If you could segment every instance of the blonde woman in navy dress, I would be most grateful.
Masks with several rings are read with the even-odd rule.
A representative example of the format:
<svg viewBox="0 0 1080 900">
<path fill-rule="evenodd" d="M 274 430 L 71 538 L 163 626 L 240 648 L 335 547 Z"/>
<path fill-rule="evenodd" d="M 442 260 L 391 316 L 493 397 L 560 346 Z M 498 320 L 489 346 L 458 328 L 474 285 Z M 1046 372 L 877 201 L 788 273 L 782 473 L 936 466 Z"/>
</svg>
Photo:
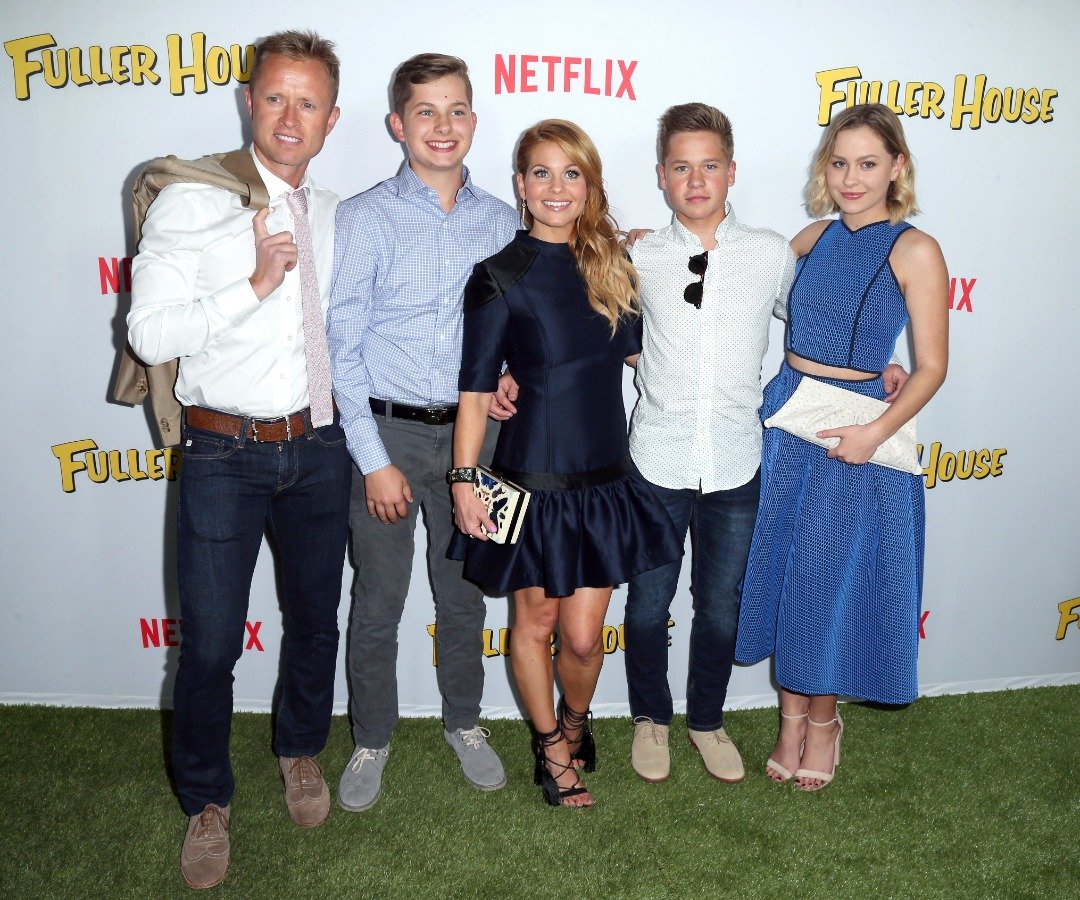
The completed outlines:
<svg viewBox="0 0 1080 900">
<path fill-rule="evenodd" d="M 922 478 L 867 462 L 877 447 L 920 411 L 943 383 L 947 367 L 948 274 L 937 241 L 903 221 L 915 213 L 914 168 L 898 117 L 883 104 L 847 108 L 833 119 L 819 145 L 807 191 L 808 209 L 815 217 L 839 211 L 839 218 L 810 224 L 791 241 L 798 260 L 790 297 L 785 362 L 764 392 L 763 420 L 782 406 L 805 376 L 892 402 L 888 410 L 872 423 L 818 432 L 841 441 L 828 451 L 774 428 L 765 430 L 761 498 L 744 584 L 736 653 L 739 662 L 754 663 L 773 653 L 781 697 L 780 737 L 765 766 L 769 778 L 813 792 L 830 783 L 839 760 L 843 724 L 837 710 L 837 694 L 890 704 L 910 703 L 917 695 L 916 664 L 923 567 L 924 511 Z M 914 371 L 895 397 L 887 397 L 880 375 L 908 321 L 914 346 Z"/>
<path fill-rule="evenodd" d="M 641 350 L 634 267 L 622 251 L 608 208 L 599 156 L 593 143 L 578 126 L 563 120 L 545 120 L 522 134 L 516 154 L 516 181 L 526 227 L 503 251 L 477 265 L 465 289 L 463 347 L 451 479 L 459 538 L 451 547 L 451 555 L 465 554 L 465 575 L 495 593 L 512 593 L 514 605 L 512 668 L 522 703 L 535 731 L 536 780 L 551 805 L 586 806 L 593 803 L 576 770 L 595 767 L 596 748 L 588 727 L 588 712 L 603 660 L 601 634 L 613 587 L 639 573 L 681 558 L 682 542 L 664 508 L 630 460 L 622 392 L 624 361 L 632 364 Z M 491 468 L 532 492 L 519 541 L 500 545 L 486 538 L 495 527 L 472 492 L 471 473 L 481 448 L 489 402 L 505 359 L 518 385 L 517 412 L 501 429 Z M 557 712 L 554 703 L 553 676 L 556 666 L 563 693 Z M 559 633 L 559 651 L 553 667 L 550 638 Z"/>
</svg>

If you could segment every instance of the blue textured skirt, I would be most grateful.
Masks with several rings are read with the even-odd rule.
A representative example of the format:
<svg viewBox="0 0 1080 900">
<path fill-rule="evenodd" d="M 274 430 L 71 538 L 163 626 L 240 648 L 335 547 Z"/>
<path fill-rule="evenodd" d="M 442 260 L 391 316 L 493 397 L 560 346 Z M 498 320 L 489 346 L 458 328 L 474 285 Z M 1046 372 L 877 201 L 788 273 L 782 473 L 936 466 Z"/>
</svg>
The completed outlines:
<svg viewBox="0 0 1080 900">
<path fill-rule="evenodd" d="M 892 704 L 910 703 L 918 696 L 917 663 L 924 552 L 924 495 L 922 478 L 873 464 L 854 465 L 826 457 L 826 450 L 772 427 L 764 435 L 759 509 L 743 586 L 736 651 L 738 662 L 755 663 L 773 653 L 776 679 L 787 690 L 810 695 L 837 694 Z M 804 376 L 785 364 L 764 391 L 763 420 L 784 405 Z M 885 396 L 881 378 L 866 381 L 820 380 L 879 400 Z"/>
<path fill-rule="evenodd" d="M 507 477 L 529 490 L 531 495 L 518 543 L 501 545 L 491 541 L 472 540 L 458 531 L 452 540 L 447 555 L 454 559 L 464 559 L 464 576 L 482 587 L 487 593 L 500 595 L 528 587 L 542 586 L 549 597 L 564 597 L 583 587 L 601 588 L 625 583 L 635 575 L 682 558 L 683 540 L 651 487 L 628 459 L 624 472 L 601 484 L 571 489 L 533 489 L 524 473 L 507 473 Z"/>
</svg>

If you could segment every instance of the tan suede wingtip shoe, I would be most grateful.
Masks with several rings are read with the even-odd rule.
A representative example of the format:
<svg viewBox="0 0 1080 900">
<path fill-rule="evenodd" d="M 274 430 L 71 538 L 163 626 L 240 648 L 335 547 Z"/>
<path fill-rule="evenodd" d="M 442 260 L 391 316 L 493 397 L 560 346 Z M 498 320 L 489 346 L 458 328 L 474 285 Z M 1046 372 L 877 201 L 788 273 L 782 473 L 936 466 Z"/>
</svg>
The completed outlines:
<svg viewBox="0 0 1080 900">
<path fill-rule="evenodd" d="M 230 806 L 221 807 L 209 803 L 199 814 L 190 817 L 181 853 L 181 870 L 185 883 L 192 889 L 207 889 L 222 883 L 228 870 L 230 849 L 229 842 Z"/>
<path fill-rule="evenodd" d="M 706 770 L 716 779 L 726 783 L 737 783 L 743 780 L 745 773 L 743 762 L 740 753 L 722 727 L 716 730 L 702 732 L 688 729 L 689 740 L 700 752 Z"/>
<path fill-rule="evenodd" d="M 297 825 L 304 828 L 312 828 L 321 825 L 329 815 L 330 803 L 330 794 L 319 764 L 311 757 L 279 757 L 279 764 L 285 786 L 285 798 L 290 816 Z"/>
</svg>

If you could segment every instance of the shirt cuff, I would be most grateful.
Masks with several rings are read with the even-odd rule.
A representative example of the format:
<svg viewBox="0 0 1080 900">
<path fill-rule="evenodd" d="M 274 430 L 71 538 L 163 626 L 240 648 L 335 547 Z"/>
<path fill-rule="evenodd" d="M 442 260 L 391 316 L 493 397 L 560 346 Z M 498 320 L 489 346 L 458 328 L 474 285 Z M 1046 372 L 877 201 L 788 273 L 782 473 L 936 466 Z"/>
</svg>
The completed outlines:
<svg viewBox="0 0 1080 900">
<path fill-rule="evenodd" d="M 221 289 L 203 300 L 204 309 L 212 309 L 214 316 L 231 326 L 237 325 L 257 310 L 264 301 L 260 301 L 246 277 Z M 211 333 L 217 331 L 211 324 Z M 211 302 L 207 308 L 207 301 Z M 271 294 L 265 299 L 270 299 Z"/>
<path fill-rule="evenodd" d="M 343 423 L 346 434 L 348 449 L 361 474 L 366 475 L 392 464 L 378 433 L 378 427 L 371 415 L 359 417 L 350 423 Z"/>
</svg>

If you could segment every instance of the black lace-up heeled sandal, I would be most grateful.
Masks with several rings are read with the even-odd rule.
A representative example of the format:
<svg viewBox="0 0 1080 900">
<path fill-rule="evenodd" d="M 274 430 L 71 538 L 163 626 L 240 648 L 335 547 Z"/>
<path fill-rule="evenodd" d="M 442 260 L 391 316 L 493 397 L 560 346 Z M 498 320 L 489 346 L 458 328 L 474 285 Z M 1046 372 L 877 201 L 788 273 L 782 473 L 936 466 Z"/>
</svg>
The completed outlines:
<svg viewBox="0 0 1080 900">
<path fill-rule="evenodd" d="M 536 758 L 534 777 L 534 782 L 541 786 L 544 799 L 547 804 L 554 806 L 577 806 L 566 802 L 568 798 L 588 793 L 587 789 L 579 777 L 572 786 L 565 788 L 561 787 L 550 770 L 555 767 L 557 776 L 567 772 L 572 772 L 577 776 L 577 771 L 572 764 L 566 765 L 547 758 L 547 749 L 567 740 L 558 726 L 552 731 L 547 733 L 535 732 L 533 748 Z"/>
<path fill-rule="evenodd" d="M 566 738 L 575 767 L 587 773 L 594 772 L 596 767 L 596 745 L 591 731 L 592 717 L 591 709 L 581 713 L 572 709 L 566 704 L 564 699 L 560 699 L 557 710 L 558 722 L 565 736 L 566 732 L 579 734 L 577 740 Z"/>
</svg>

